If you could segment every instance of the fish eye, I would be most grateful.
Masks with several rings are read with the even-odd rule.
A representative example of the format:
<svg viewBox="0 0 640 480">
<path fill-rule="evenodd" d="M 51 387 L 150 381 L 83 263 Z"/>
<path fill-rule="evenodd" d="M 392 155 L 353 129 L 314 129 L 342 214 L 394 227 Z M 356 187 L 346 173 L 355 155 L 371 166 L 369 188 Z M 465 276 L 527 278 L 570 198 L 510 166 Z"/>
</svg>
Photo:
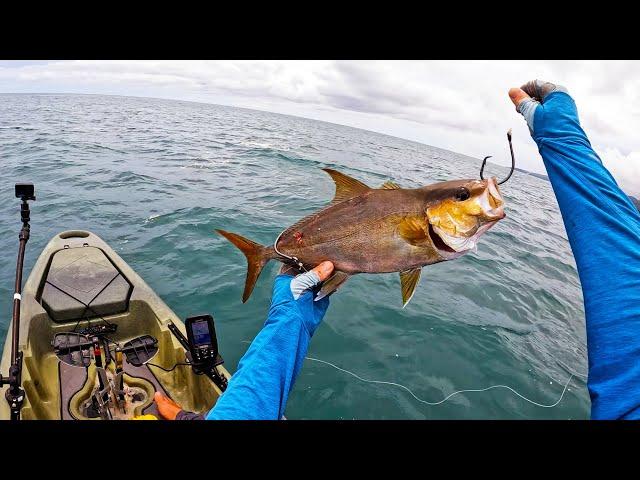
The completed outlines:
<svg viewBox="0 0 640 480">
<path fill-rule="evenodd" d="M 459 201 L 464 201 L 470 198 L 470 193 L 468 189 L 464 187 L 460 187 L 455 194 L 455 198 Z"/>
</svg>

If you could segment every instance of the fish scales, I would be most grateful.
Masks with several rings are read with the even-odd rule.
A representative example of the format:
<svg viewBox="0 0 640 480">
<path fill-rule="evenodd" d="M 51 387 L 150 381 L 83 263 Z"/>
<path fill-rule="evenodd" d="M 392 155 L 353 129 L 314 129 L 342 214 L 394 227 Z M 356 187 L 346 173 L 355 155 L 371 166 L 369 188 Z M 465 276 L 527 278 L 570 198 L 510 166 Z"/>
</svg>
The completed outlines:
<svg viewBox="0 0 640 480">
<path fill-rule="evenodd" d="M 403 304 L 407 303 L 412 296 L 419 281 L 422 267 L 428 265 L 457 258 L 475 247 L 476 240 L 504 216 L 503 203 L 495 178 L 483 180 L 456 180 L 438 183 L 418 188 L 404 189 L 389 181 L 380 188 L 371 188 L 351 177 L 331 169 L 324 169 L 335 181 L 336 191 L 334 199 L 328 206 L 302 219 L 281 233 L 278 240 L 278 252 L 271 246 L 263 246 L 234 233 L 217 230 L 242 251 L 247 258 L 248 266 L 243 302 L 248 299 L 261 270 L 269 260 L 276 259 L 286 263 L 294 263 L 290 257 L 294 257 L 308 269 L 328 259 L 334 264 L 334 275 L 325 282 L 317 298 L 329 295 L 345 282 L 349 276 L 359 273 L 377 273 L 400 272 Z"/>
</svg>

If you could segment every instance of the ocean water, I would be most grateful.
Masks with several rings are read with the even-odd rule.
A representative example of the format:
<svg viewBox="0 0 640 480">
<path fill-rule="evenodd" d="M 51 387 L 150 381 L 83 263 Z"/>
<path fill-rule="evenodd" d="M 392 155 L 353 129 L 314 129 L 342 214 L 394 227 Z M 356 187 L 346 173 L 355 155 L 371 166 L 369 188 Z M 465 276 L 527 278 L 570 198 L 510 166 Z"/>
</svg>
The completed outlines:
<svg viewBox="0 0 640 480">
<path fill-rule="evenodd" d="M 335 187 L 321 167 L 333 167 L 375 187 L 390 179 L 409 188 L 449 179 L 477 177 L 480 160 L 422 144 L 358 129 L 278 114 L 196 103 L 123 97 L 62 95 L 0 95 L 0 332 L 3 344 L 9 322 L 19 226 L 19 202 L 12 196 L 15 181 L 33 181 L 38 199 L 32 205 L 32 236 L 27 248 L 25 276 L 50 237 L 65 229 L 89 229 L 104 238 L 181 317 L 208 311 L 215 316 L 221 352 L 231 373 L 261 326 L 268 308 L 272 282 L 279 264 L 273 261 L 265 269 L 249 301 L 244 305 L 240 302 L 246 268 L 243 254 L 213 231 L 216 227 L 232 231 L 269 245 L 283 229 L 331 200 Z M 580 419 L 589 417 L 589 401 L 584 377 L 573 377 L 561 402 L 552 409 L 530 404 L 506 388 L 458 394 L 438 406 L 426 405 L 397 385 L 370 383 L 361 379 L 396 383 L 407 387 L 420 399 L 435 403 L 457 390 L 507 385 L 539 404 L 556 403 L 571 372 L 586 373 L 586 348 L 582 296 L 575 266 L 550 183 L 518 171 L 502 188 L 508 216 L 481 239 L 476 253 L 425 268 L 420 285 L 410 304 L 402 310 L 398 274 L 357 275 L 334 296 L 324 321 L 312 340 L 309 355 L 354 373 L 358 378 L 319 361 L 307 360 L 290 396 L 286 414 L 291 419 Z M 490 164 L 489 172 L 502 177 L 508 169 Z"/>
</svg>

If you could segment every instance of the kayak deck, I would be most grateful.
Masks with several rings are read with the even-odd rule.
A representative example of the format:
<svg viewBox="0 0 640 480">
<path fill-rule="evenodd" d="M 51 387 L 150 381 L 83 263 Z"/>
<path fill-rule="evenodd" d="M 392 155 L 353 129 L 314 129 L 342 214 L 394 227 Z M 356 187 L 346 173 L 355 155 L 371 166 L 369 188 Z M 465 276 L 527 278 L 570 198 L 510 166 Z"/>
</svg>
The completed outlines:
<svg viewBox="0 0 640 480">
<path fill-rule="evenodd" d="M 72 366 L 60 360 L 54 348 L 54 336 L 63 333 L 84 333 L 88 339 L 99 329 L 108 329 L 102 354 L 109 365 L 107 373 L 113 375 L 115 366 L 109 346 L 121 346 L 140 336 L 149 335 L 157 341 L 157 351 L 147 364 L 135 365 L 125 357 L 123 361 L 124 382 L 133 398 L 125 404 L 136 407 L 126 411 L 123 405 L 120 419 L 150 413 L 157 415 L 152 393 L 159 390 L 188 410 L 205 413 L 214 403 L 222 391 L 206 375 L 196 375 L 190 366 L 177 364 L 185 362 L 185 350 L 169 328 L 171 322 L 184 334 L 184 324 L 141 278 L 99 237 L 87 231 L 67 231 L 55 236 L 40 255 L 23 289 L 21 312 L 19 345 L 23 355 L 23 387 L 27 396 L 22 411 L 23 419 L 84 419 L 93 417 L 87 414 L 87 402 L 97 384 L 95 364 Z M 0 366 L 0 371 L 7 371 L 10 363 L 11 328 L 7 336 Z M 0 419 L 10 418 L 8 406 L 2 397 L 0 404 Z M 228 379 L 230 375 L 223 366 L 217 366 L 218 373 Z"/>
</svg>

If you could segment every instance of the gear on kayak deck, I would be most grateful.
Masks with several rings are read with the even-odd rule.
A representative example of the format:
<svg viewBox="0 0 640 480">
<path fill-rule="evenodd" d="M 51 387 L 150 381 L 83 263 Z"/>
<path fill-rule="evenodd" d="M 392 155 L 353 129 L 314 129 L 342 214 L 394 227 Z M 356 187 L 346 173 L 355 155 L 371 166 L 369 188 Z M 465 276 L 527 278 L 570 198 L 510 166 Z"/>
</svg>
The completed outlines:
<svg viewBox="0 0 640 480">
<path fill-rule="evenodd" d="M 208 411 L 225 389 L 230 376 L 217 350 L 217 339 L 207 351 L 212 360 L 204 361 L 193 353 L 185 335 L 185 325 L 155 293 L 106 243 L 93 233 L 80 230 L 66 231 L 54 236 L 38 258 L 22 291 L 22 259 L 27 237 L 23 226 L 16 283 L 14 319 L 7 336 L 0 366 L 0 373 L 10 372 L 8 377 L 0 376 L 0 384 L 8 401 L 0 401 L 0 419 L 132 419 L 149 415 L 159 417 L 153 398 L 156 390 L 173 399 L 186 409 L 197 412 Z M 23 223 L 28 230 L 28 208 L 22 207 Z M 213 331 L 213 317 L 207 316 L 209 329 Z M 210 334 L 215 341 L 215 330 Z"/>
</svg>

